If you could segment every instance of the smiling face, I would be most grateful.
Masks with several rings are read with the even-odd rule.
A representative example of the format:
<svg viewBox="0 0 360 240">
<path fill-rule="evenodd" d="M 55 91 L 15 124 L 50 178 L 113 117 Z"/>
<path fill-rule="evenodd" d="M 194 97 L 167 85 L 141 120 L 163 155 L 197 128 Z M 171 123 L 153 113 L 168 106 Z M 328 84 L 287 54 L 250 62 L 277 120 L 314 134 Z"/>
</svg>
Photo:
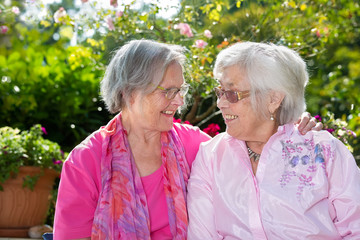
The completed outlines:
<svg viewBox="0 0 360 240">
<path fill-rule="evenodd" d="M 260 141 L 264 132 L 268 132 L 269 128 L 275 123 L 261 116 L 261 114 L 256 114 L 251 105 L 250 97 L 246 97 L 235 103 L 230 103 L 224 94 L 217 102 L 218 107 L 222 112 L 223 117 L 227 127 L 226 131 L 230 135 L 238 139 L 248 141 Z M 238 66 L 234 65 L 224 69 L 220 82 L 222 90 L 243 91 L 250 90 L 250 85 L 246 78 L 246 74 L 240 70 Z"/>
<path fill-rule="evenodd" d="M 178 92 L 174 99 L 170 100 L 165 97 L 165 91 L 157 88 L 154 92 L 142 97 L 140 93 L 135 93 L 131 102 L 131 111 L 130 109 L 132 125 L 144 128 L 142 129 L 153 131 L 167 131 L 171 130 L 173 123 L 173 118 L 178 108 L 184 104 L 183 99 Z M 182 68 L 179 63 L 174 62 L 169 65 L 160 84 L 161 87 L 166 89 L 173 88 L 180 88 L 184 81 L 182 72 Z"/>
</svg>

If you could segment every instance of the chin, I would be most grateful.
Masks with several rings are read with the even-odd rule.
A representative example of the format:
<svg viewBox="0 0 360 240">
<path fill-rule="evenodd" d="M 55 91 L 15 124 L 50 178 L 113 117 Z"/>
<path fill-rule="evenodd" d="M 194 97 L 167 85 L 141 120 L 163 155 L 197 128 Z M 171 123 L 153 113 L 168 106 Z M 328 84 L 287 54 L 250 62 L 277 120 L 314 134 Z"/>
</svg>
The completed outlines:
<svg viewBox="0 0 360 240">
<path fill-rule="evenodd" d="M 226 133 L 235 138 L 239 139 L 238 136 L 237 132 L 232 129 L 228 127 L 226 129 Z"/>
<path fill-rule="evenodd" d="M 169 123 L 163 124 L 160 125 L 161 131 L 170 131 L 173 127 L 173 122 Z"/>
</svg>

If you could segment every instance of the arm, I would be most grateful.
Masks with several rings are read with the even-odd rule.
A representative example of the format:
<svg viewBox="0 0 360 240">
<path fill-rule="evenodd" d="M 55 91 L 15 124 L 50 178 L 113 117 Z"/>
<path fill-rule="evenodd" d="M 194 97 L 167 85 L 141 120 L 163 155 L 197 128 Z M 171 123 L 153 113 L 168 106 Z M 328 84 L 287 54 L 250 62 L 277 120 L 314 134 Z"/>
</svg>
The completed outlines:
<svg viewBox="0 0 360 240">
<path fill-rule="evenodd" d="M 93 150 L 98 145 L 96 141 L 90 140 L 92 147 L 82 146 L 75 148 L 70 154 L 63 167 L 58 193 L 55 213 L 54 230 L 54 238 L 59 240 L 64 239 L 77 239 L 89 237 L 91 236 L 91 232 L 92 224 L 99 194 L 100 185 L 100 166 L 98 166 L 100 161 L 101 152 Z"/>
<path fill-rule="evenodd" d="M 213 169 L 209 166 L 209 162 L 210 157 L 205 155 L 206 153 L 201 145 L 199 151 L 194 162 L 191 174 L 188 185 L 188 195 L 187 199 L 188 203 L 189 223 L 188 232 L 188 240 L 199 239 L 214 239 L 217 235 L 215 227 L 214 214 L 214 210 L 212 190 L 212 184 L 211 169 Z"/>
<path fill-rule="evenodd" d="M 354 158 L 345 146 L 337 139 L 335 140 L 335 155 L 332 162 L 327 163 L 326 169 L 329 177 L 329 182 L 330 186 L 329 191 L 329 200 L 331 204 L 330 209 L 330 213 L 333 217 L 333 221 L 341 236 L 345 239 L 356 239 L 360 238 L 360 171 L 356 164 Z"/>
<path fill-rule="evenodd" d="M 321 122 L 317 122 L 317 120 L 313 117 L 311 117 L 310 113 L 306 112 L 304 112 L 301 116 L 297 123 L 298 125 L 298 129 L 303 135 L 307 133 L 308 131 L 313 130 L 319 131 L 323 129 L 323 125 Z"/>
</svg>

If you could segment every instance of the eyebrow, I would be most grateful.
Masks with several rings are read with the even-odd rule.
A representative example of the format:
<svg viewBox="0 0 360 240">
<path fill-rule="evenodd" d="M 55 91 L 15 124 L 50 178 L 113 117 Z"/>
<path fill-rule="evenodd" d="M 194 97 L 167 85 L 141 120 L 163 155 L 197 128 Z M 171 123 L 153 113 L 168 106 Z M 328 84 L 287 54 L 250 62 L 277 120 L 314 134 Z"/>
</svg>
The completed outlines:
<svg viewBox="0 0 360 240">
<path fill-rule="evenodd" d="M 229 83 L 227 83 L 226 86 L 230 88 L 234 86 L 235 86 L 235 84 L 231 82 Z M 221 80 L 218 80 L 218 82 L 219 84 L 224 85 Z"/>
</svg>

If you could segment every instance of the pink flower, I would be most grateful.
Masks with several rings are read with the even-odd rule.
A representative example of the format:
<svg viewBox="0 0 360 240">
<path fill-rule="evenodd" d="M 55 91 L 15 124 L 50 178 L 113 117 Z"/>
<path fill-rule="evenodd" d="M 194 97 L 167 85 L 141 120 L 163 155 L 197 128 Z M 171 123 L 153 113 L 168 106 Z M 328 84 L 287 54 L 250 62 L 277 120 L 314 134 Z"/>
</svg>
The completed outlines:
<svg viewBox="0 0 360 240">
<path fill-rule="evenodd" d="M 211 32 L 209 31 L 211 30 L 205 30 L 204 32 L 204 36 L 208 38 L 212 38 L 213 37 Z"/>
<path fill-rule="evenodd" d="M 1 31 L 2 34 L 6 34 L 8 31 L 8 27 L 4 25 L 0 27 Z"/>
<path fill-rule="evenodd" d="M 66 10 L 62 7 L 61 7 L 55 12 L 54 16 L 54 20 L 56 23 L 60 23 L 61 21 L 60 22 L 61 18 L 67 17 L 65 16 L 67 15 Z"/>
<path fill-rule="evenodd" d="M 321 116 L 320 115 L 316 115 L 315 117 L 314 115 L 314 118 L 321 122 L 322 120 Z"/>
<path fill-rule="evenodd" d="M 54 157 L 52 160 L 55 165 L 61 165 L 62 163 L 62 161 L 60 160 L 56 160 Z"/>
<path fill-rule="evenodd" d="M 111 16 L 109 16 L 106 18 L 107 26 L 108 24 L 108 29 L 111 31 L 115 30 L 115 28 L 113 22 L 113 18 L 112 20 Z"/>
<path fill-rule="evenodd" d="M 117 15 L 115 16 L 119 18 L 123 16 L 123 11 L 117 11 L 115 15 Z"/>
<path fill-rule="evenodd" d="M 189 37 L 193 37 L 193 35 L 192 31 L 190 27 L 187 23 L 180 23 L 175 25 L 174 24 L 174 29 L 178 29 L 180 30 L 180 34 L 185 35 Z"/>
<path fill-rule="evenodd" d="M 118 6 L 117 1 L 118 0 L 110 0 L 110 5 L 114 7 L 117 7 Z"/>
<path fill-rule="evenodd" d="M 203 48 L 208 45 L 208 43 L 202 40 L 196 40 L 195 45 L 195 47 L 199 48 Z"/>
<path fill-rule="evenodd" d="M 42 132 L 46 135 L 47 135 L 47 131 L 46 131 L 45 127 L 41 127 Z"/>
<path fill-rule="evenodd" d="M 327 129 L 326 129 L 329 133 L 333 133 L 335 130 L 331 128 Z"/>
<path fill-rule="evenodd" d="M 85 3 L 89 1 L 87 0 L 81 0 L 83 2 L 81 3 Z"/>
<path fill-rule="evenodd" d="M 204 131 L 204 132 L 213 137 L 218 134 L 219 134 L 220 128 L 218 124 L 210 123 L 212 124 L 207 125 L 209 126 L 202 130 Z"/>
<path fill-rule="evenodd" d="M 20 11 L 18 7 L 14 6 L 13 8 L 12 6 L 12 12 L 17 15 L 21 12 Z"/>
</svg>

